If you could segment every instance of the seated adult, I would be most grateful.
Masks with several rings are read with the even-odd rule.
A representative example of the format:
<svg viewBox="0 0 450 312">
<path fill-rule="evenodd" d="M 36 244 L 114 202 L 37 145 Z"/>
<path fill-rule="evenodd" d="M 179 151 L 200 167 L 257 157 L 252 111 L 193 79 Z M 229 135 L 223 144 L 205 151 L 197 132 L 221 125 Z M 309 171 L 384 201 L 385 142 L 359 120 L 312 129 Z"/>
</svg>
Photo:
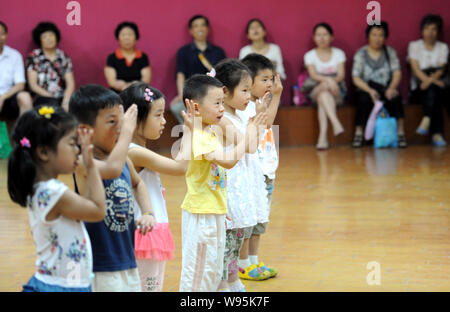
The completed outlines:
<svg viewBox="0 0 450 312">
<path fill-rule="evenodd" d="M 194 74 L 205 74 L 210 71 L 219 61 L 226 58 L 225 51 L 221 48 L 212 44 L 207 40 L 209 32 L 209 21 L 205 16 L 199 15 L 195 15 L 188 22 L 189 32 L 193 39 L 191 43 L 185 45 L 178 50 L 176 60 L 176 83 L 178 95 L 170 102 L 170 109 L 177 120 L 181 125 L 184 121 L 180 112 L 186 108 L 182 100 L 182 95 L 184 82 Z"/>
<path fill-rule="evenodd" d="M 317 47 L 307 52 L 304 57 L 304 63 L 308 71 L 309 76 L 312 82 L 309 94 L 313 102 L 318 105 L 319 135 L 318 142 L 316 146 L 319 150 L 328 148 L 327 131 L 329 119 L 333 127 L 333 131 L 336 136 L 343 133 L 344 129 L 337 116 L 336 111 L 336 106 L 342 104 L 346 95 L 345 76 L 345 65 L 346 57 L 344 52 L 340 49 L 331 46 L 333 39 L 333 31 L 330 25 L 326 23 L 319 23 L 313 28 L 314 41 Z"/>
<path fill-rule="evenodd" d="M 366 29 L 366 34 L 367 44 L 358 50 L 354 56 L 352 72 L 352 76 L 353 82 L 357 89 L 355 93 L 356 107 L 355 133 L 352 146 L 356 148 L 361 147 L 364 141 L 363 134 L 364 128 L 376 101 L 378 100 L 382 101 L 384 107 L 392 117 L 396 117 L 397 123 L 398 145 L 402 148 L 407 147 L 404 129 L 404 111 L 401 97 L 398 90 L 401 79 L 401 74 L 400 63 L 396 51 L 391 47 L 384 44 L 389 35 L 388 23 L 382 21 L 380 24 L 368 25 Z"/>
<path fill-rule="evenodd" d="M 250 20 L 247 24 L 246 30 L 247 38 L 252 43 L 240 49 L 239 55 L 239 59 L 242 59 L 249 54 L 254 53 L 262 54 L 272 61 L 276 70 L 282 80 L 285 80 L 286 78 L 285 70 L 283 64 L 283 59 L 280 47 L 273 43 L 268 43 L 266 40 L 267 32 L 265 26 L 261 20 L 256 18 Z"/>
<path fill-rule="evenodd" d="M 449 118 L 450 116 L 450 63 L 448 62 L 447 61 L 446 72 L 446 73 L 443 79 L 445 85 L 444 92 L 444 98 L 445 108 L 447 111 Z"/>
<path fill-rule="evenodd" d="M 447 144 L 443 137 L 444 120 L 443 111 L 443 106 L 445 102 L 445 84 L 443 80 L 449 52 L 447 44 L 437 40 L 442 31 L 443 23 L 442 18 L 438 15 L 427 15 L 422 19 L 421 26 L 421 31 L 422 39 L 417 40 L 409 43 L 407 60 L 409 61 L 412 70 L 412 74 L 410 84 L 411 96 L 410 101 L 413 103 L 419 103 L 423 105 L 423 117 L 419 126 L 416 131 L 419 135 L 426 135 L 430 132 L 432 135 L 432 141 L 435 146 L 446 146 Z"/>
<path fill-rule="evenodd" d="M 42 103 L 60 105 L 67 111 L 70 98 L 75 89 L 75 81 L 73 73 L 72 60 L 63 51 L 57 48 L 61 38 L 60 32 L 56 25 L 50 22 L 40 22 L 34 29 L 32 33 L 33 41 L 39 48 L 32 51 L 28 56 L 26 60 L 26 68 L 28 85 L 34 96 L 34 106 L 39 105 Z"/>
<path fill-rule="evenodd" d="M 104 71 L 107 82 L 110 87 L 117 92 L 122 91 L 134 82 L 141 81 L 149 85 L 151 81 L 151 68 L 147 54 L 136 48 L 136 44 L 140 37 L 139 31 L 137 25 L 132 22 L 122 22 L 117 27 L 115 31 L 115 36 L 119 44 L 119 48 L 113 53 L 108 56 L 106 66 Z"/>
<path fill-rule="evenodd" d="M 30 94 L 24 90 L 25 88 L 25 83 L 24 66 L 22 56 L 18 51 L 6 45 L 5 45 L 8 35 L 8 29 L 5 23 L 0 20 L 0 102 L 0 119 L 9 121 L 15 119 L 26 111 L 32 108 L 32 100 Z"/>
</svg>

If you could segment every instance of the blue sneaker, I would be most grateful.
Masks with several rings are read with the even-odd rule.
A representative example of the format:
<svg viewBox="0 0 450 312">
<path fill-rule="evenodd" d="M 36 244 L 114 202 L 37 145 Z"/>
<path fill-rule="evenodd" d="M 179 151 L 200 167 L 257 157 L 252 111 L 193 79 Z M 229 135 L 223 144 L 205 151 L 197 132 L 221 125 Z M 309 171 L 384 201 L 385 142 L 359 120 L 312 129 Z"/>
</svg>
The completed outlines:
<svg viewBox="0 0 450 312">
<path fill-rule="evenodd" d="M 447 146 L 447 142 L 445 140 L 441 139 L 436 139 L 438 140 L 433 140 L 433 142 L 434 146 L 439 147 L 443 147 Z"/>
<path fill-rule="evenodd" d="M 428 134 L 428 130 L 424 129 L 420 127 L 418 127 L 416 131 L 417 134 L 422 135 L 424 136 Z"/>
</svg>

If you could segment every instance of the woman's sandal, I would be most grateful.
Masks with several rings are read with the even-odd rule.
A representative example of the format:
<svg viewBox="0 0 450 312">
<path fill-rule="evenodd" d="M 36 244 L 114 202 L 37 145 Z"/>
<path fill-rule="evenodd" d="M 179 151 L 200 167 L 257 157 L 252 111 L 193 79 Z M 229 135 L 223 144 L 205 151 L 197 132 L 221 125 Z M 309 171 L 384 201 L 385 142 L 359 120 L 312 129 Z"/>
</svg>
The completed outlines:
<svg viewBox="0 0 450 312">
<path fill-rule="evenodd" d="M 355 135 L 352 143 L 352 147 L 354 148 L 358 148 L 362 147 L 363 143 L 363 135 L 361 134 L 357 134 L 359 135 Z"/>
<path fill-rule="evenodd" d="M 398 146 L 401 148 L 405 148 L 407 147 L 407 143 L 406 140 L 405 135 L 398 135 Z"/>
</svg>

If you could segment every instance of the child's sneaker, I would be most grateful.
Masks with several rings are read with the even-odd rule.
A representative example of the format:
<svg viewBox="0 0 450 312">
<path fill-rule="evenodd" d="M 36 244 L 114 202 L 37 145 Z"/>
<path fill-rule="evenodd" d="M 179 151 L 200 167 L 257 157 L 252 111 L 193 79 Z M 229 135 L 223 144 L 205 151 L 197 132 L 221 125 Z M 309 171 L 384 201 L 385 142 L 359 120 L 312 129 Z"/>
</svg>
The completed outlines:
<svg viewBox="0 0 450 312">
<path fill-rule="evenodd" d="M 259 265 L 258 263 L 257 267 L 264 272 L 268 272 L 270 276 L 271 277 L 269 278 L 274 277 L 278 274 L 278 271 L 274 268 L 270 268 L 266 266 L 265 266 L 263 262 L 259 262 Z"/>
<path fill-rule="evenodd" d="M 248 280 L 259 281 L 264 280 L 270 278 L 270 273 L 267 271 L 263 271 L 260 269 L 255 265 L 251 265 L 244 270 L 241 268 L 239 268 L 239 277 L 242 279 Z"/>
</svg>

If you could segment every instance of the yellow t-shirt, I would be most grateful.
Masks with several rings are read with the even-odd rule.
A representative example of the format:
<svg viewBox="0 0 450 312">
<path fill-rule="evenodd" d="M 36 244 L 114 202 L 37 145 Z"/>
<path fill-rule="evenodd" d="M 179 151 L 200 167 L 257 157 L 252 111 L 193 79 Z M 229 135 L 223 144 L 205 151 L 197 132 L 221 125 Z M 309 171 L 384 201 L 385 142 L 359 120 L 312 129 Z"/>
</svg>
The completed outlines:
<svg viewBox="0 0 450 312">
<path fill-rule="evenodd" d="M 194 129 L 193 134 L 191 158 L 186 176 L 187 189 L 187 193 L 182 204 L 181 208 L 191 213 L 206 214 L 227 214 L 227 193 L 226 189 L 227 179 L 225 169 L 204 158 L 204 155 L 212 152 L 222 147 L 217 138 L 214 132 L 211 134 L 202 130 Z"/>
</svg>

